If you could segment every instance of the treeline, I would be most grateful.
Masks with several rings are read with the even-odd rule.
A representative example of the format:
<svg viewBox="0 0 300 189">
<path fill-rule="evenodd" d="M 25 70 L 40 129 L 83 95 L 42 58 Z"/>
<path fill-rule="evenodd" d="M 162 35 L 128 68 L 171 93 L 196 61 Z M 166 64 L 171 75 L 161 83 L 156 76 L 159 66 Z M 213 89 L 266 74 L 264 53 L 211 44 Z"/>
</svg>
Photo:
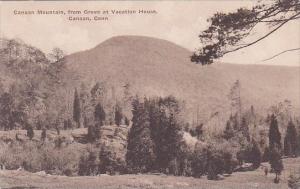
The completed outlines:
<svg viewBox="0 0 300 189">
<path fill-rule="evenodd" d="M 237 114 L 230 117 L 226 124 L 225 129 L 222 133 L 214 138 L 208 139 L 203 136 L 205 132 L 202 124 L 195 128 L 189 129 L 185 128 L 186 123 L 180 117 L 180 107 L 177 100 L 171 96 L 167 98 L 149 99 L 144 99 L 142 102 L 136 99 L 133 103 L 133 113 L 132 126 L 128 140 L 128 148 L 126 160 L 129 171 L 135 173 L 158 172 L 175 175 L 181 175 L 199 177 L 205 175 L 210 179 L 218 179 L 220 174 L 230 174 L 235 171 L 244 171 L 257 169 L 261 164 L 261 162 L 269 162 L 272 170 L 276 175 L 274 182 L 279 182 L 279 176 L 283 169 L 283 165 L 282 160 L 283 156 L 296 157 L 300 154 L 300 138 L 298 134 L 300 129 L 300 125 L 296 128 L 291 118 L 287 125 L 281 125 L 281 127 L 286 129 L 283 146 L 277 117 L 273 114 L 268 116 L 257 122 L 258 116 L 255 112 L 253 107 L 247 112 L 240 116 Z M 190 148 L 182 135 L 188 131 L 199 139 L 194 150 Z M 256 124 L 261 124 L 263 131 L 268 135 L 256 136 L 256 131 L 263 134 Z M 251 167 L 243 167 L 244 162 L 251 163 Z"/>
</svg>

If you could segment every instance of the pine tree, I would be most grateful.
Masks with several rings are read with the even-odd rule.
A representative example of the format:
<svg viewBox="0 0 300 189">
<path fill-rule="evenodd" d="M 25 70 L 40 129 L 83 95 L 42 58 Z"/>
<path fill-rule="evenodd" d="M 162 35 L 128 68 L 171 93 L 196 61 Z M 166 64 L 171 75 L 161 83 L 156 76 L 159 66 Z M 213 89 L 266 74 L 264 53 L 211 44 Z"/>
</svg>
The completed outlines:
<svg viewBox="0 0 300 189">
<path fill-rule="evenodd" d="M 273 149 L 276 144 L 278 148 L 281 149 L 281 135 L 279 131 L 278 124 L 277 120 L 274 114 L 272 114 L 271 119 L 270 127 L 269 132 L 269 147 L 271 151 Z"/>
<path fill-rule="evenodd" d="M 34 136 L 34 131 L 32 127 L 33 126 L 27 126 L 27 136 L 28 136 L 30 140 L 32 140 Z"/>
<path fill-rule="evenodd" d="M 248 123 L 247 125 L 246 118 L 244 117 L 242 117 L 242 120 L 240 128 L 241 131 L 243 136 L 248 140 L 246 141 L 250 141 L 250 137 Z"/>
<path fill-rule="evenodd" d="M 94 142 L 96 140 L 97 136 L 96 137 L 97 133 L 96 135 L 97 130 L 96 130 L 95 126 L 91 125 L 88 126 L 88 131 L 87 138 L 89 142 Z"/>
<path fill-rule="evenodd" d="M 41 140 L 44 141 L 46 140 L 46 129 L 44 127 L 41 133 Z"/>
<path fill-rule="evenodd" d="M 250 159 L 254 169 L 256 169 L 260 166 L 261 162 L 261 152 L 258 146 L 258 145 L 254 140 L 253 143 L 252 148 L 250 154 Z"/>
<path fill-rule="evenodd" d="M 266 147 L 264 150 L 264 152 L 262 158 L 263 163 L 264 162 L 268 162 L 270 158 L 270 151 L 269 147 Z"/>
<path fill-rule="evenodd" d="M 105 111 L 103 107 L 100 103 L 98 103 L 95 108 L 94 114 L 95 120 L 99 125 L 100 126 L 104 125 L 105 120 L 106 116 L 106 115 Z"/>
<path fill-rule="evenodd" d="M 227 140 L 232 139 L 230 138 L 234 137 L 234 131 L 230 123 L 230 121 L 227 121 L 225 129 L 223 135 L 223 137 Z"/>
<path fill-rule="evenodd" d="M 279 183 L 279 176 L 281 173 L 283 169 L 283 163 L 281 157 L 281 147 L 279 147 L 276 143 L 271 150 L 270 153 L 270 158 L 269 162 L 276 175 L 275 180 L 274 178 L 274 183 Z"/>
<path fill-rule="evenodd" d="M 126 116 L 124 120 L 126 126 L 129 126 L 130 122 L 130 121 Z"/>
<path fill-rule="evenodd" d="M 295 126 L 293 122 L 291 120 L 288 124 L 288 125 L 285 138 L 284 141 L 284 152 L 286 156 L 296 156 L 297 152 L 297 131 Z"/>
<path fill-rule="evenodd" d="M 122 119 L 123 117 L 122 113 L 122 109 L 119 104 L 120 103 L 117 103 L 115 109 L 115 124 L 118 126 L 122 125 L 121 124 Z"/>
<path fill-rule="evenodd" d="M 73 111 L 73 120 L 77 123 L 77 127 L 80 128 L 81 124 L 80 121 L 81 123 L 81 108 L 80 101 L 77 89 L 75 89 L 74 96 Z"/>
<path fill-rule="evenodd" d="M 129 165 L 133 172 L 146 172 L 150 171 L 153 167 L 153 163 L 155 158 L 154 151 L 154 144 L 151 137 L 151 134 L 149 118 L 149 114 L 145 107 L 145 104 L 138 101 L 138 99 L 134 99 L 132 104 L 134 109 L 132 111 L 133 115 L 132 122 L 132 126 L 130 130 L 128 138 L 128 142 L 126 158 L 127 164 Z"/>
<path fill-rule="evenodd" d="M 173 166 L 171 162 L 176 162 L 176 166 L 180 164 L 185 160 L 181 157 L 184 157 L 183 150 L 184 152 L 183 131 L 182 133 L 183 128 L 181 126 L 179 117 L 180 111 L 180 106 L 178 101 L 172 96 L 169 96 L 164 98 L 160 98 L 157 103 L 158 103 L 155 111 L 151 111 L 155 115 L 151 115 L 151 122 L 152 134 L 155 144 L 155 153 L 157 157 L 156 162 L 156 167 L 160 169 L 165 172 L 168 169 Z M 172 170 L 176 170 L 178 168 L 172 168 Z"/>
</svg>

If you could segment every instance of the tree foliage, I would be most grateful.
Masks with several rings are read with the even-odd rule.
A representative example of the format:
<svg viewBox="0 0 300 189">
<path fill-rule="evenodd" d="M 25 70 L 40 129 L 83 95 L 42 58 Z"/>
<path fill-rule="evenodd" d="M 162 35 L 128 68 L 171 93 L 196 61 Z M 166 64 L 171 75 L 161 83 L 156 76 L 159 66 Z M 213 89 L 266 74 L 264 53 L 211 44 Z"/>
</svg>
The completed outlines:
<svg viewBox="0 0 300 189">
<path fill-rule="evenodd" d="M 120 105 L 118 104 L 120 103 L 116 103 L 115 110 L 115 123 L 116 125 L 120 126 L 123 118 L 122 109 Z"/>
<path fill-rule="evenodd" d="M 293 122 L 291 121 L 290 121 L 287 128 L 286 134 L 284 140 L 284 152 L 286 156 L 295 157 L 297 154 L 297 146 L 298 148 L 297 139 L 298 139 L 297 135 L 297 131 L 295 126 Z"/>
<path fill-rule="evenodd" d="M 81 117 L 81 108 L 79 95 L 77 89 L 75 89 L 74 95 L 73 110 L 73 119 L 77 124 L 78 129 L 80 127 Z"/>
<path fill-rule="evenodd" d="M 199 37 L 203 46 L 191 57 L 192 62 L 204 65 L 210 64 L 214 62 L 214 60 L 224 56 L 225 54 L 230 53 L 255 44 L 266 38 L 290 21 L 295 20 L 300 18 L 300 8 L 298 0 L 274 0 L 269 3 L 261 3 L 255 6 L 250 9 L 246 8 L 240 8 L 234 12 L 225 13 L 219 12 L 215 13 L 212 17 L 208 19 L 210 26 L 199 35 Z M 262 24 L 267 24 L 269 27 L 269 31 L 265 34 L 250 42 L 245 43 L 244 40 L 254 31 L 257 26 Z"/>
<path fill-rule="evenodd" d="M 271 117 L 271 119 L 269 133 L 269 146 L 271 151 L 273 149 L 275 145 L 279 148 L 281 149 L 281 134 L 278 127 L 278 123 L 276 118 L 274 114 L 272 114 Z"/>
<path fill-rule="evenodd" d="M 283 169 L 283 163 L 281 157 L 281 148 L 277 145 L 276 145 L 271 149 L 270 154 L 270 158 L 269 162 L 276 175 L 275 179 L 274 180 L 275 183 L 278 183 L 279 181 L 279 176 L 281 173 Z"/>
<path fill-rule="evenodd" d="M 97 124 L 101 125 L 100 126 L 104 125 L 105 120 L 106 118 L 106 114 L 104 109 L 101 103 L 98 103 L 95 108 L 94 115 L 96 123 Z"/>
</svg>

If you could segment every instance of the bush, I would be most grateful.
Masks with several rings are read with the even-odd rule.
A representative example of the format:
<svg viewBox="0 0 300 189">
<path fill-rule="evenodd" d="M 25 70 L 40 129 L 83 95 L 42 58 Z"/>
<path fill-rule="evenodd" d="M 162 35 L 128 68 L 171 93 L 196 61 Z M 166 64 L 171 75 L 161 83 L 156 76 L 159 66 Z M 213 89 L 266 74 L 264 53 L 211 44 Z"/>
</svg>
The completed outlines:
<svg viewBox="0 0 300 189">
<path fill-rule="evenodd" d="M 25 143 L 15 142 L 8 144 L 4 143 L 0 144 L 0 164 L 4 164 L 7 169 L 16 169 L 23 165 L 25 170 L 32 172 L 43 171 L 53 174 L 57 174 L 76 175 L 78 171 L 78 164 L 80 156 L 84 151 L 78 144 L 73 144 L 65 147 L 59 148 L 55 148 L 55 145 L 50 143 L 41 144 L 37 142 L 30 141 Z"/>
<path fill-rule="evenodd" d="M 195 177 L 200 177 L 205 174 L 207 174 L 207 178 L 211 180 L 215 180 L 218 178 L 217 174 L 225 174 L 223 173 L 231 174 L 237 165 L 237 162 L 232 155 L 232 152 L 231 152 L 227 150 L 231 148 L 224 148 L 224 146 L 217 146 L 217 144 L 204 144 L 196 149 L 192 157 L 192 175 Z"/>
</svg>

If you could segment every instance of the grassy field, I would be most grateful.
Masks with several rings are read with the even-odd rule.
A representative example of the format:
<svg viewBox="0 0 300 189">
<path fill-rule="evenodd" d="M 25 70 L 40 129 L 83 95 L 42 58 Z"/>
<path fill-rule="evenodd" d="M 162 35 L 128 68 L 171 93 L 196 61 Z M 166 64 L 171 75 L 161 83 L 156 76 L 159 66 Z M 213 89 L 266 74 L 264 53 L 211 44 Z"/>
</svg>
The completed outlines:
<svg viewBox="0 0 300 189">
<path fill-rule="evenodd" d="M 300 166 L 300 158 L 294 159 L 285 159 L 284 161 L 285 169 L 281 176 L 280 184 L 274 184 L 273 181 L 275 175 L 272 173 L 265 177 L 262 167 L 254 171 L 244 172 L 236 172 L 229 176 L 224 176 L 224 179 L 216 181 L 210 181 L 205 178 L 207 177 L 200 178 L 167 176 L 163 175 L 124 175 L 110 176 L 106 175 L 96 176 L 74 177 L 58 176 L 36 173 L 28 173 L 30 172 L 12 170 L 0 171 L 0 188 L 19 189 L 39 188 L 52 189 L 132 189 L 137 189 L 141 188 L 150 189 L 167 189 L 171 188 L 176 189 L 288 189 L 287 182 L 288 176 Z"/>
</svg>

